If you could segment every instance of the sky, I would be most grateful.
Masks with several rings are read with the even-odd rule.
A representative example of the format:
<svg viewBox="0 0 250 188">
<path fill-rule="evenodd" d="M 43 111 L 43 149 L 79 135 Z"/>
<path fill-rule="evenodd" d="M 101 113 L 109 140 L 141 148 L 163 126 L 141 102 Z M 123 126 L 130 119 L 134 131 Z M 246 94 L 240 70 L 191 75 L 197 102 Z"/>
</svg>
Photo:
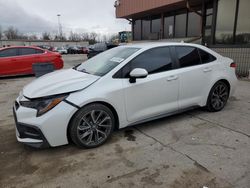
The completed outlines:
<svg viewBox="0 0 250 188">
<path fill-rule="evenodd" d="M 13 26 L 23 33 L 29 34 L 36 33 L 42 33 L 46 31 L 51 32 L 58 32 L 58 19 L 57 15 L 60 14 L 60 16 L 63 32 L 67 34 L 71 31 L 76 32 L 96 32 L 100 34 L 113 34 L 123 30 L 131 30 L 131 26 L 129 25 L 127 20 L 123 19 L 116 19 L 115 16 L 114 0 L 0 0 L 0 27 L 4 29 L 10 26 Z"/>
</svg>

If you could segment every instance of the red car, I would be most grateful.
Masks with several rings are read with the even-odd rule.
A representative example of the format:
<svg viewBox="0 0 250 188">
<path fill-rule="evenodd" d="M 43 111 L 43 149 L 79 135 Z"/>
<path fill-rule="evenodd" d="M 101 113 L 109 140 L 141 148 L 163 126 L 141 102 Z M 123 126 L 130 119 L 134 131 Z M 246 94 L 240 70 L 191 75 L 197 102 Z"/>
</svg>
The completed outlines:
<svg viewBox="0 0 250 188">
<path fill-rule="evenodd" d="M 34 74 L 32 69 L 32 65 L 35 63 L 51 63 L 54 65 L 54 69 L 59 69 L 63 68 L 63 63 L 62 56 L 58 53 L 53 52 L 36 47 L 16 46 L 12 46 L 14 47 L 0 48 L 0 76 L 19 75 Z"/>
</svg>

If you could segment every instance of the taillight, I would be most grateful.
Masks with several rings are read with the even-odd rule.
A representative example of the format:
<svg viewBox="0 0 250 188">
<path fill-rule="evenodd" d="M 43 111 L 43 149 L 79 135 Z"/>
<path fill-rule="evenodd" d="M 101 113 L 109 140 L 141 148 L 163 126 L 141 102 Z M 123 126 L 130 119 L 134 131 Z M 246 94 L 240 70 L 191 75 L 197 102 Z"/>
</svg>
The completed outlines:
<svg viewBox="0 0 250 188">
<path fill-rule="evenodd" d="M 234 62 L 230 64 L 230 67 L 235 68 L 236 68 L 236 62 L 235 64 Z"/>
</svg>

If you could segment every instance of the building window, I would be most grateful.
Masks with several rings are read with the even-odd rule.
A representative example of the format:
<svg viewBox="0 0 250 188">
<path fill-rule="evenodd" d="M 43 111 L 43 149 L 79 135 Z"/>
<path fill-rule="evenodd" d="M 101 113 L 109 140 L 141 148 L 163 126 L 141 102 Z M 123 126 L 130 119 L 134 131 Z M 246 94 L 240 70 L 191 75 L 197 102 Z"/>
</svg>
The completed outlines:
<svg viewBox="0 0 250 188">
<path fill-rule="evenodd" d="M 150 31 L 150 24 L 151 24 L 149 19 L 146 19 L 142 20 L 142 39 L 144 40 L 148 40 L 149 39 Z"/>
<path fill-rule="evenodd" d="M 175 37 L 177 38 L 186 37 L 186 23 L 187 15 L 185 12 L 184 14 L 180 14 L 175 16 Z"/>
<path fill-rule="evenodd" d="M 236 7 L 236 1 L 238 0 L 219 0 L 218 3 L 217 24 L 216 22 L 216 32 L 215 37 L 216 43 L 221 44 L 232 44 L 233 42 L 233 34 L 235 17 Z"/>
<path fill-rule="evenodd" d="M 248 0 L 240 0 L 239 3 L 238 18 L 237 23 L 236 38 L 235 36 L 236 42 L 236 43 L 247 44 L 249 44 L 250 42 L 250 15 L 249 11 L 250 7 L 250 1 Z"/>
<path fill-rule="evenodd" d="M 213 12 L 213 8 L 210 8 L 206 10 L 206 15 L 207 13 L 206 20 L 206 26 L 211 26 L 212 24 Z"/>
<path fill-rule="evenodd" d="M 156 18 L 158 19 L 152 19 L 152 33 L 158 33 L 159 35 L 161 28 L 161 18 Z"/>
<path fill-rule="evenodd" d="M 189 12 L 188 17 L 188 29 L 187 36 L 189 37 L 193 37 L 200 36 L 201 34 L 201 15 L 200 17 L 197 13 L 193 12 Z"/>
<path fill-rule="evenodd" d="M 134 28 L 133 35 L 133 40 L 141 40 L 141 20 L 136 20 L 134 23 L 133 28 L 134 26 L 133 30 Z"/>
<path fill-rule="evenodd" d="M 164 20 L 164 38 L 173 38 L 174 30 L 174 16 L 169 16 L 171 17 L 165 17 Z"/>
</svg>

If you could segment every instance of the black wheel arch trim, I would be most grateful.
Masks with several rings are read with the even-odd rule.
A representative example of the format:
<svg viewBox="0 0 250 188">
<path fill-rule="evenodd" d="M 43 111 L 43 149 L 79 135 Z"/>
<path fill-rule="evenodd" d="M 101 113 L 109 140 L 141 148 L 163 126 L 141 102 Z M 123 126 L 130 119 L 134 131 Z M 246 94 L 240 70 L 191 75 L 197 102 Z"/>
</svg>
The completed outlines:
<svg viewBox="0 0 250 188">
<path fill-rule="evenodd" d="M 78 109 L 82 108 L 77 105 L 71 102 L 66 99 L 63 100 L 63 101 L 68 104 Z"/>
</svg>

